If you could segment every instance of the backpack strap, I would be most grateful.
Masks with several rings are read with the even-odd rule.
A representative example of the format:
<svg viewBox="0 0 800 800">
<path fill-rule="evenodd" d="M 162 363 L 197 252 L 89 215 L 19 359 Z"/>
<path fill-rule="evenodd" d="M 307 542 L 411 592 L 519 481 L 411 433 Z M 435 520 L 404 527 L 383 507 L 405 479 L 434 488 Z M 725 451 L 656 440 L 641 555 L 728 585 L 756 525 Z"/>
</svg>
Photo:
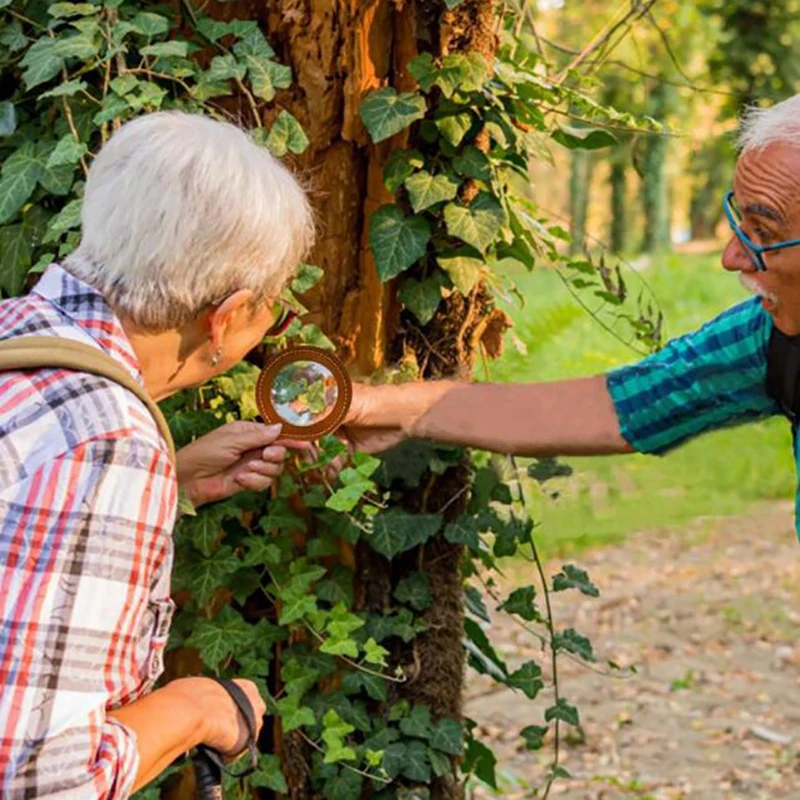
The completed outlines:
<svg viewBox="0 0 800 800">
<path fill-rule="evenodd" d="M 773 326 L 768 345 L 767 384 L 767 392 L 779 405 L 783 414 L 788 417 L 794 430 L 797 430 L 800 419 L 800 353 L 800 337 L 786 335 Z"/>
<path fill-rule="evenodd" d="M 60 337 L 48 336 L 23 336 L 0 341 L 0 371 L 23 370 L 42 368 L 58 368 L 93 374 L 109 379 L 131 392 L 146 405 L 168 447 L 172 464 L 176 464 L 175 446 L 168 424 L 157 404 L 147 393 L 143 386 L 114 359 L 96 347 Z"/>
</svg>

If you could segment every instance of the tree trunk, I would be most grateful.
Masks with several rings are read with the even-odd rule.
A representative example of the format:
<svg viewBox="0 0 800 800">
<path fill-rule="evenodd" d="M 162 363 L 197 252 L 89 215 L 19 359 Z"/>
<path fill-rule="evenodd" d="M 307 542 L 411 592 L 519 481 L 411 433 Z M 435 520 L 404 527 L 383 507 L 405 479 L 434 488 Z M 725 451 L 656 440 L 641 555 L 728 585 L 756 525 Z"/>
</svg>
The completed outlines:
<svg viewBox="0 0 800 800">
<path fill-rule="evenodd" d="M 572 254 L 580 253 L 585 249 L 586 226 L 590 194 L 592 163 L 591 154 L 582 150 L 573 150 L 571 159 L 570 190 L 570 234 L 571 238 L 570 249 Z"/>
<path fill-rule="evenodd" d="M 611 217 L 609 234 L 611 250 L 615 253 L 623 253 L 627 242 L 627 187 L 626 174 L 629 155 L 629 150 L 627 146 L 620 146 L 613 151 L 611 157 L 609 182 L 611 187 Z"/>
<path fill-rule="evenodd" d="M 394 199 L 383 183 L 383 166 L 391 152 L 408 144 L 408 131 L 374 146 L 357 114 L 361 101 L 369 91 L 391 84 L 400 91 L 416 88 L 405 67 L 418 52 L 447 53 L 477 51 L 490 58 L 495 48 L 495 0 L 468 0 L 449 12 L 439 0 L 271 0 L 261 1 L 210 2 L 204 12 L 221 21 L 239 18 L 258 19 L 279 59 L 293 69 L 294 85 L 279 94 L 261 122 L 269 126 L 282 108 L 296 116 L 310 138 L 310 148 L 293 165 L 306 180 L 318 220 L 318 243 L 309 260 L 324 269 L 324 278 L 304 299 L 312 320 L 331 338 L 355 377 L 370 375 L 393 360 L 408 356 L 421 366 L 420 377 L 469 376 L 482 339 L 506 326 L 505 315 L 494 309 L 487 291 L 479 283 L 467 299 L 454 292 L 422 331 L 397 303 L 393 283 L 381 284 L 368 243 L 369 218 L 378 207 Z M 364 546 L 344 553 L 344 558 L 355 565 L 357 602 L 363 610 L 380 610 L 400 578 L 418 570 L 429 572 L 434 601 L 425 619 L 429 631 L 413 640 L 413 652 L 393 654 L 398 663 L 415 665 L 409 680 L 400 686 L 397 697 L 427 703 L 435 716 L 460 717 L 464 669 L 462 595 L 460 571 L 461 548 L 441 538 L 390 563 Z M 275 741 L 292 798 L 313 798 L 309 782 L 310 752 L 300 737 L 275 730 Z M 422 491 L 406 499 L 408 507 L 437 512 L 436 497 L 451 497 L 469 482 L 470 464 L 467 460 L 439 476 L 428 475 Z M 434 798 L 462 797 L 461 784 L 454 778 L 438 778 L 430 787 Z M 240 98 L 237 108 L 247 124 L 250 107 Z M 181 790 L 179 800 L 191 798 L 188 788 Z M 462 512 L 455 501 L 447 514 Z M 434 343 L 437 357 L 431 358 L 429 341 Z"/>
</svg>

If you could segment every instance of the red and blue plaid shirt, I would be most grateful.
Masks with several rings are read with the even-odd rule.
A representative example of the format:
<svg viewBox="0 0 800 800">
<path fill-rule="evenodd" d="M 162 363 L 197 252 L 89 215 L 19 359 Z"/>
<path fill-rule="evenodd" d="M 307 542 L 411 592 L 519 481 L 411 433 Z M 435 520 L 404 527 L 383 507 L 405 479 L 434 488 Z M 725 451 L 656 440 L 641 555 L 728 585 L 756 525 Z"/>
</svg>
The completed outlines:
<svg viewBox="0 0 800 800">
<path fill-rule="evenodd" d="M 106 713 L 144 695 L 159 675 L 173 607 L 169 592 L 177 487 L 169 453 L 147 409 L 132 393 L 102 377 L 57 368 L 0 373 L 0 796 L 14 798 L 119 798 L 128 797 L 139 765 L 135 734 Z M 91 344 L 111 355 L 141 382 L 137 359 L 118 319 L 98 292 L 53 264 L 28 296 L 0 302 L 0 339 L 30 335 L 63 337 Z"/>
</svg>

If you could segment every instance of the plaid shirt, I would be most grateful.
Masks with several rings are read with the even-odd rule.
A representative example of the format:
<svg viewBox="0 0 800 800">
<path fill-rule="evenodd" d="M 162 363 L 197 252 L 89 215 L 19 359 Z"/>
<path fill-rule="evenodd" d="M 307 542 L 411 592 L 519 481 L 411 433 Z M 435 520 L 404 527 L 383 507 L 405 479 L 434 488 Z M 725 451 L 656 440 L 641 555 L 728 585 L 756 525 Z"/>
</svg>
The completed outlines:
<svg viewBox="0 0 800 800">
<path fill-rule="evenodd" d="M 608 389 L 615 407 L 622 435 L 638 452 L 661 454 L 705 431 L 781 414 L 780 407 L 766 391 L 768 345 L 773 326 L 772 318 L 762 307 L 759 298 L 751 298 L 729 309 L 696 331 L 671 341 L 661 351 L 638 362 L 611 372 L 606 377 Z M 800 494 L 796 499 L 795 526 L 800 537 Z"/>
<path fill-rule="evenodd" d="M 159 675 L 173 608 L 169 588 L 177 488 L 169 453 L 146 407 L 133 394 L 106 379 L 73 371 L 45 369 L 0 374 L 0 795 L 5 798 L 127 798 L 139 766 L 135 734 L 106 713 L 147 693 Z M 141 382 L 137 359 L 118 320 L 98 292 L 53 264 L 28 296 L 0 302 L 0 339 L 28 335 L 59 336 L 91 344 L 111 355 Z"/>
</svg>

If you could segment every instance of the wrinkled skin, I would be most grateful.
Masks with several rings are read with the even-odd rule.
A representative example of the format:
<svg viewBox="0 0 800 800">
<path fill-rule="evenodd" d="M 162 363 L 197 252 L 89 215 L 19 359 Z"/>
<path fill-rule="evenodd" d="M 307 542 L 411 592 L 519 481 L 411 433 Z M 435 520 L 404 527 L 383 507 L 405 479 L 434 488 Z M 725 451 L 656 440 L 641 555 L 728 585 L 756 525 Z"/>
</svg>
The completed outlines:
<svg viewBox="0 0 800 800">
<path fill-rule="evenodd" d="M 771 145 L 761 150 L 749 150 L 741 156 L 737 164 L 733 186 L 736 201 L 743 215 L 742 228 L 756 244 L 767 245 L 800 237 L 800 147 L 781 143 Z M 776 327 L 787 335 L 800 334 L 800 246 L 763 253 L 767 271 L 758 271 L 739 240 L 732 235 L 723 253 L 722 262 L 726 269 L 738 273 L 745 288 L 761 297 L 763 308 L 773 316 Z"/>
</svg>

